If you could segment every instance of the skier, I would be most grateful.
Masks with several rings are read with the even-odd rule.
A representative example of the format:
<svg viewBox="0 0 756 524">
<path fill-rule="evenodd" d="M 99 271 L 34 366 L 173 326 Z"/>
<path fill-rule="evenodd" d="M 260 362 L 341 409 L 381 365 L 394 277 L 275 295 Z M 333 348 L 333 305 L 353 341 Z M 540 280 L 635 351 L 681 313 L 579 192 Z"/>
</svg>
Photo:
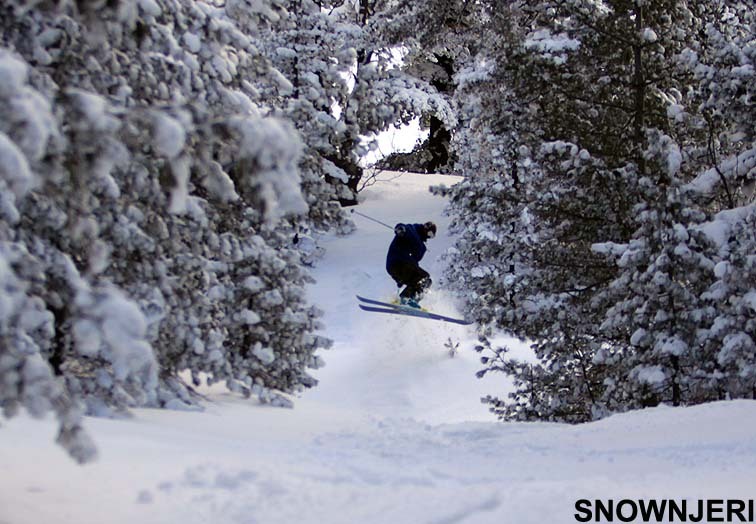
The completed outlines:
<svg viewBox="0 0 756 524">
<path fill-rule="evenodd" d="M 386 269 L 389 274 L 397 283 L 398 287 L 407 286 L 400 294 L 401 305 L 406 305 L 419 309 L 419 303 L 424 293 L 430 286 L 432 282 L 429 273 L 418 266 L 426 251 L 425 243 L 429 238 L 434 238 L 437 230 L 436 225 L 430 221 L 423 224 L 397 224 L 394 229 L 395 236 L 389 247 L 386 260 Z"/>
</svg>

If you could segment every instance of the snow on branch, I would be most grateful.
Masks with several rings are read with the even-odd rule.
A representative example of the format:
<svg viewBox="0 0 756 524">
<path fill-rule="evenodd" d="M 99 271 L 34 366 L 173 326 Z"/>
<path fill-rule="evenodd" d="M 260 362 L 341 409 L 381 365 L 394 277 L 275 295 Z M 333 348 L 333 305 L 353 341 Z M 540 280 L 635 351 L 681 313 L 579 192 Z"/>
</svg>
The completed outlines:
<svg viewBox="0 0 756 524">
<path fill-rule="evenodd" d="M 564 64 L 567 60 L 567 53 L 580 49 L 580 41 L 570 37 L 565 33 L 553 34 L 547 29 L 541 29 L 530 34 L 527 38 L 524 43 L 525 48 L 539 53 L 541 57 L 551 61 L 558 65 Z"/>
<path fill-rule="evenodd" d="M 695 193 L 705 195 L 711 194 L 722 182 L 722 176 L 726 179 L 744 178 L 748 180 L 756 180 L 756 146 L 737 155 L 728 158 L 724 160 L 716 167 L 706 170 L 689 183 L 682 187 L 683 189 Z"/>
</svg>

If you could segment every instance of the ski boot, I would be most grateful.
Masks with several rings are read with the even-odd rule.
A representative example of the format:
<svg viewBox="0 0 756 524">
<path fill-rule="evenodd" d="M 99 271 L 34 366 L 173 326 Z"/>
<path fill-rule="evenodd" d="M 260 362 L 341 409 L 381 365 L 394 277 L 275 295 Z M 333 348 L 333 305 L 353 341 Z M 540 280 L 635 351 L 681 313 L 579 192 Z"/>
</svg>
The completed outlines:
<svg viewBox="0 0 756 524">
<path fill-rule="evenodd" d="M 413 298 L 401 297 L 400 298 L 400 303 L 401 305 L 410 307 L 418 310 L 422 309 L 418 301 Z"/>
</svg>

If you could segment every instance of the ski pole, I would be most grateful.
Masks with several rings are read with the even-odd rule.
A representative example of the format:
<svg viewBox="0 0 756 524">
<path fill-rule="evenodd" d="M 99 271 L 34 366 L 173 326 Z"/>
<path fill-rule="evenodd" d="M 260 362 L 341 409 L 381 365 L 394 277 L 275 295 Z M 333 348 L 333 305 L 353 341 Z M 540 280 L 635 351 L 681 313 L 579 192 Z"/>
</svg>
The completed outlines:
<svg viewBox="0 0 756 524">
<path fill-rule="evenodd" d="M 393 232 L 394 228 L 393 227 L 381 221 L 371 217 L 353 209 L 350 212 L 361 216 L 367 219 L 377 223 L 392 230 Z"/>
</svg>

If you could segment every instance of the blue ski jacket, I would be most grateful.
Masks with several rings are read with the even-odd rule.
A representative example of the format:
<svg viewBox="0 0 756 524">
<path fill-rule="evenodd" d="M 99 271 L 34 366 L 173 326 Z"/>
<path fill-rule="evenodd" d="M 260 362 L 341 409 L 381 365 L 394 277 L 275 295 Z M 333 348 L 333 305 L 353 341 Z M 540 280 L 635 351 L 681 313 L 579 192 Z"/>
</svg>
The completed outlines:
<svg viewBox="0 0 756 524">
<path fill-rule="evenodd" d="M 397 224 L 394 229 L 395 236 L 389 247 L 386 260 L 386 270 L 398 262 L 407 262 L 417 264 L 423 257 L 426 251 L 425 241 L 421 233 L 422 224 Z"/>
</svg>

